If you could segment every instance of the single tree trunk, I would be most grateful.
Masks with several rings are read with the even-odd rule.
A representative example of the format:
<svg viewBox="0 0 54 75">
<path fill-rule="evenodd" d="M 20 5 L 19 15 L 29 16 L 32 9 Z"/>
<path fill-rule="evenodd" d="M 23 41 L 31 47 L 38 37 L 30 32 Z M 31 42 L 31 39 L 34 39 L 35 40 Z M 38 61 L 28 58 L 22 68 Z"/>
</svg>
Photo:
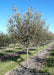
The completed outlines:
<svg viewBox="0 0 54 75">
<path fill-rule="evenodd" d="M 45 41 L 44 43 L 44 49 L 45 47 Z"/>
<path fill-rule="evenodd" d="M 38 45 L 38 57 L 39 55 L 39 43 Z"/>
<path fill-rule="evenodd" d="M 28 60 L 28 47 L 27 50 L 27 69 L 28 67 L 28 63 L 29 65 Z"/>
</svg>

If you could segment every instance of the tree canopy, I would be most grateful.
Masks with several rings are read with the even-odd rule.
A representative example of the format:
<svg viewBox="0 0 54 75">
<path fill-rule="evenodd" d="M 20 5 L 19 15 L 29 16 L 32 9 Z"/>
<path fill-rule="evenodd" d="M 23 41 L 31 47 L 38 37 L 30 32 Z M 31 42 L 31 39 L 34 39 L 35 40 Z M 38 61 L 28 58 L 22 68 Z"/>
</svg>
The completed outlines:
<svg viewBox="0 0 54 75">
<path fill-rule="evenodd" d="M 54 35 L 52 33 L 50 34 L 48 30 L 48 25 L 47 27 L 45 19 L 42 19 L 42 14 L 38 12 L 38 10 L 34 12 L 36 13 L 33 12 L 32 7 L 28 8 L 28 11 L 27 12 L 23 12 L 23 14 L 22 14 L 16 10 L 15 10 L 15 6 L 13 9 L 13 11 L 15 11 L 14 13 L 15 14 L 11 16 L 8 21 L 8 31 L 10 35 L 12 35 L 14 36 L 13 37 L 17 35 L 17 38 L 13 38 L 16 39 L 18 38 L 18 41 L 22 43 L 20 44 L 28 45 L 33 42 L 34 43 L 36 43 L 37 44 L 47 40 L 51 39 L 51 36 L 48 35 Z M 12 34 L 16 34 L 14 35 Z"/>
</svg>

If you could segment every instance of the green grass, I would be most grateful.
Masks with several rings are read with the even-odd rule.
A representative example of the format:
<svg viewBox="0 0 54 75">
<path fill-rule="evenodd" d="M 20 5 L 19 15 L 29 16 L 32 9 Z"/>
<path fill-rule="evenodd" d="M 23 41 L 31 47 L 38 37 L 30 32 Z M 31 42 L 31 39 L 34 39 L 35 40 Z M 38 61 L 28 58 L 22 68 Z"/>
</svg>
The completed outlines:
<svg viewBox="0 0 54 75">
<path fill-rule="evenodd" d="M 0 50 L 8 49 L 17 47 L 21 47 L 23 46 L 19 43 L 17 43 L 16 42 L 15 47 L 14 46 L 14 44 L 10 44 L 9 46 L 2 48 L 0 48 Z"/>
<path fill-rule="evenodd" d="M 0 75 L 3 75 L 10 70 L 12 70 L 14 67 L 18 65 L 17 62 L 11 61 L 8 61 L 0 63 Z"/>
<path fill-rule="evenodd" d="M 44 68 L 45 69 L 41 70 L 41 72 L 46 73 L 48 73 L 48 75 L 54 75 L 54 49 L 52 49 L 52 51 L 48 59 L 47 60 L 45 66 L 44 64 Z"/>
<path fill-rule="evenodd" d="M 13 48 L 14 48 L 14 46 L 10 46 L 8 47 L 0 48 L 0 50 L 8 49 Z"/>
<path fill-rule="evenodd" d="M 15 45 L 11 44 L 9 46 L 2 48 L 0 48 L 0 50 L 8 49 L 13 48 L 15 47 L 13 46 Z"/>
<path fill-rule="evenodd" d="M 11 60 L 4 62 L 0 63 L 0 75 L 3 75 L 7 72 L 11 70 L 17 66 L 21 63 L 22 63 L 22 61 L 26 60 L 26 53 L 22 53 L 24 54 L 21 54 L 17 60 L 18 61 L 15 61 L 15 57 L 13 61 Z M 29 51 L 29 58 L 38 52 L 37 48 L 34 49 Z M 42 46 L 40 47 L 39 48 L 40 51 L 44 49 L 44 47 Z M 47 44 L 47 45 L 44 46 L 46 47 L 51 44 Z M 1 52 L 4 53 L 5 55 L 5 52 Z M 14 49 L 14 51 L 15 51 L 15 50 Z M 8 51 L 8 53 L 9 53 L 9 52 Z"/>
<path fill-rule="evenodd" d="M 13 52 L 25 49 L 26 48 L 19 48 L 17 49 L 9 50 L 1 52 L 0 53 L 0 54 L 4 54 L 2 55 L 6 54 L 13 53 Z"/>
<path fill-rule="evenodd" d="M 5 48 L 0 48 L 0 50 L 3 50 L 7 48 Z"/>
</svg>

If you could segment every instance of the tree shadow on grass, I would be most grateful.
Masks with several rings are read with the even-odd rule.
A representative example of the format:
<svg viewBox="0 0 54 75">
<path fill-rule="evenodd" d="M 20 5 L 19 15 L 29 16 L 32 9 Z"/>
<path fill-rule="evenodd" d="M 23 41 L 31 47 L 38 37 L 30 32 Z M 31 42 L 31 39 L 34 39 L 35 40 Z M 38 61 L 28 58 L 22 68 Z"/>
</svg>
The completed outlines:
<svg viewBox="0 0 54 75">
<path fill-rule="evenodd" d="M 19 62 L 23 61 L 24 60 L 19 53 L 18 55 L 16 54 L 12 54 L 14 53 L 7 55 L 9 54 L 3 55 L 5 54 L 0 53 L 0 62 L 3 62 L 8 60 L 9 62 L 11 60 L 17 62 L 18 59 L 20 59 Z"/>
<path fill-rule="evenodd" d="M 12 50 L 11 50 L 4 51 L 7 53 L 11 53 L 15 51 Z"/>
<path fill-rule="evenodd" d="M 21 48 L 15 48 L 18 49 L 23 49 Z"/>
<path fill-rule="evenodd" d="M 3 56 L 5 55 L 2 53 L 0 53 L 0 57 Z"/>
<path fill-rule="evenodd" d="M 39 71 L 40 75 L 53 75 L 49 73 L 47 69 L 43 70 L 41 70 Z"/>
<path fill-rule="evenodd" d="M 16 62 L 23 67 L 25 68 L 27 68 L 20 64 L 20 63 L 25 60 L 24 55 L 26 55 L 27 51 L 27 50 L 18 51 L 14 52 L 11 50 L 7 50 L 9 51 L 5 51 L 10 54 L 6 54 L 0 53 L 0 60 L 1 62 L 8 61 L 12 61 Z M 31 54 L 30 51 L 29 54 Z M 21 55 L 22 55 L 22 56 L 21 57 Z"/>
<path fill-rule="evenodd" d="M 17 55 L 19 56 L 16 56 L 10 59 L 13 61 L 17 62 L 18 64 L 22 62 L 23 61 L 25 60 L 20 56 L 22 55 Z"/>
<path fill-rule="evenodd" d="M 49 56 L 49 57 L 46 62 L 47 62 L 46 66 L 49 67 L 54 67 L 54 50 L 52 50 L 52 51 Z"/>
<path fill-rule="evenodd" d="M 54 75 L 53 73 L 54 63 L 54 50 L 51 50 L 51 52 L 48 59 L 47 58 L 46 63 L 44 69 L 39 72 L 43 73 L 48 73 L 48 75 Z M 50 70 L 51 74 L 50 74 L 48 70 Z M 51 67 L 51 71 L 50 69 Z"/>
<path fill-rule="evenodd" d="M 51 51 L 50 56 L 54 56 L 54 50 L 52 48 L 52 53 Z"/>
<path fill-rule="evenodd" d="M 26 55 L 26 50 L 21 50 L 23 51 L 18 51 L 14 52 L 10 51 L 5 51 L 9 54 L 6 54 L 0 53 L 0 62 L 5 62 L 3 61 L 11 60 L 16 62 L 18 62 L 16 61 L 21 62 L 25 60 L 22 56 L 21 58 L 21 55 Z M 12 53 L 11 54 L 11 52 L 12 52 Z M 30 52 L 29 53 L 30 55 Z M 19 59 L 19 60 L 18 61 L 18 59 Z"/>
<path fill-rule="evenodd" d="M 35 51 L 37 49 L 29 49 L 29 51 Z"/>
</svg>

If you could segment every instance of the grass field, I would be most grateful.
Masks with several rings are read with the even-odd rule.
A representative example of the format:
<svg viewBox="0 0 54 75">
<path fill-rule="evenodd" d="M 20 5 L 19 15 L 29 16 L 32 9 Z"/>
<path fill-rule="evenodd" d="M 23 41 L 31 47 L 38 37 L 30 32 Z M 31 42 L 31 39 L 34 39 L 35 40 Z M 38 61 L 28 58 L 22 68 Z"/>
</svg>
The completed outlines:
<svg viewBox="0 0 54 75">
<path fill-rule="evenodd" d="M 18 49 L 9 50 L 1 52 L 0 53 L 1 54 L 5 54 L 12 53 L 16 51 L 19 51 L 24 49 L 26 48 L 16 48 Z"/>
<path fill-rule="evenodd" d="M 10 60 L 3 62 L 0 63 L 0 75 L 3 75 L 7 72 L 11 70 L 17 66 L 20 64 L 18 63 L 22 63 L 22 61 L 26 60 L 26 53 L 22 53 L 24 54 L 21 54 L 17 60 L 17 62 L 15 61 Z M 38 48 L 34 48 L 36 49 L 29 50 L 29 58 L 38 52 L 38 49 L 37 51 Z M 43 50 L 44 48 L 44 46 L 40 46 L 39 49 L 39 51 Z M 1 52 L 5 54 L 10 53 L 8 52 Z M 17 51 L 17 49 L 13 49 L 15 50 L 11 50 L 13 51 Z M 46 48 L 49 44 L 46 44 L 48 45 L 45 45 Z"/>
<path fill-rule="evenodd" d="M 44 69 L 40 72 L 44 73 L 47 73 L 49 75 L 54 75 L 54 49 L 52 49 L 52 51 L 47 60 L 45 66 L 44 64 Z"/>
<path fill-rule="evenodd" d="M 8 49 L 18 47 L 22 47 L 22 45 L 20 44 L 13 45 L 15 44 L 11 44 L 8 46 L 0 48 L 0 50 Z"/>
</svg>

